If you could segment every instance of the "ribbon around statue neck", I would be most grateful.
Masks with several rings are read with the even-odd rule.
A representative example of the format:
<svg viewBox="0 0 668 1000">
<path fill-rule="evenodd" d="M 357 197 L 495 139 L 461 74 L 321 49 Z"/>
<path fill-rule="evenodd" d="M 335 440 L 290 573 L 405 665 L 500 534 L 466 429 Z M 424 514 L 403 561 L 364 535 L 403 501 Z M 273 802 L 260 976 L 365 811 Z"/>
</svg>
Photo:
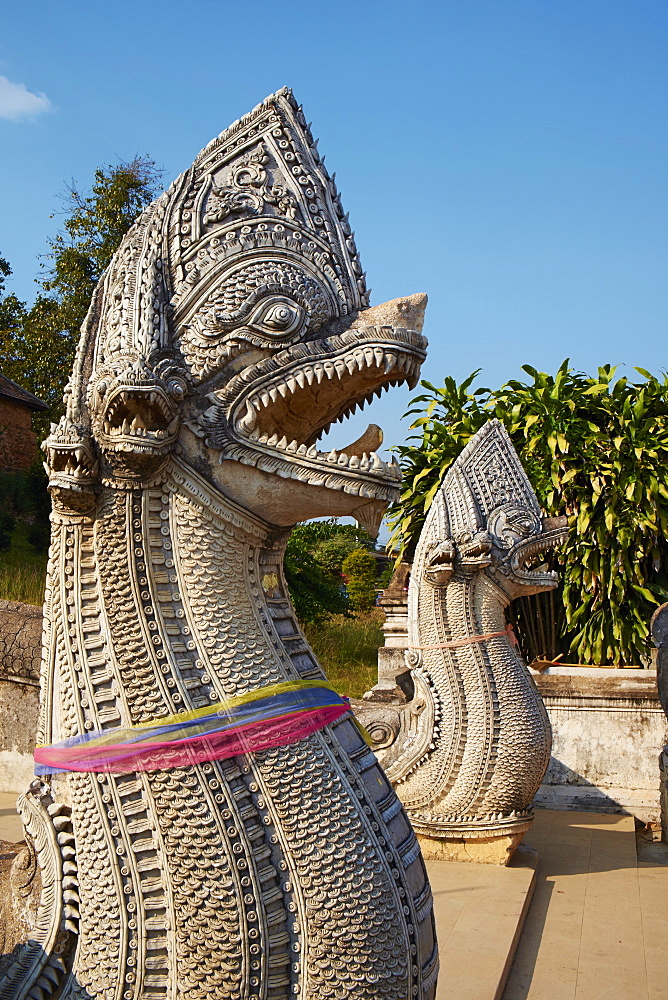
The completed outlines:
<svg viewBox="0 0 668 1000">
<path fill-rule="evenodd" d="M 419 646 L 410 646 L 409 648 L 413 650 L 432 650 L 446 648 L 455 648 L 466 645 L 485 641 L 497 637 L 507 637 L 511 645 L 518 645 L 518 641 L 514 631 L 513 625 L 509 623 L 504 630 L 473 636 L 469 636 L 459 639 L 433 645 Z"/>
<path fill-rule="evenodd" d="M 122 727 L 80 734 L 58 743 L 37 747 L 35 751 L 35 774 L 41 776 L 63 771 L 98 772 L 120 774 L 185 766 L 291 744 L 333 722 L 350 710 L 349 699 L 339 695 L 326 681 L 288 681 L 272 685 L 195 710 L 187 711 L 130 727 Z"/>
</svg>

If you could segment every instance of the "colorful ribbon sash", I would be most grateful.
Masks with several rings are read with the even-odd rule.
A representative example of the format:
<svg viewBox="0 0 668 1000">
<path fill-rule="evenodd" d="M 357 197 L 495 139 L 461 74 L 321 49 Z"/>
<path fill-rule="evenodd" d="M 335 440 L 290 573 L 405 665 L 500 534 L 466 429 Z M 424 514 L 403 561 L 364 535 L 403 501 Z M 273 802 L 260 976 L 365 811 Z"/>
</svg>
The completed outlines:
<svg viewBox="0 0 668 1000">
<path fill-rule="evenodd" d="M 196 710 L 187 711 L 134 726 L 84 733 L 48 746 L 37 747 L 34 755 L 36 776 L 65 771 L 101 772 L 120 774 L 185 766 L 290 744 L 309 735 L 339 718 L 350 709 L 348 700 L 336 693 L 332 686 L 323 681 L 285 681 Z"/>
</svg>

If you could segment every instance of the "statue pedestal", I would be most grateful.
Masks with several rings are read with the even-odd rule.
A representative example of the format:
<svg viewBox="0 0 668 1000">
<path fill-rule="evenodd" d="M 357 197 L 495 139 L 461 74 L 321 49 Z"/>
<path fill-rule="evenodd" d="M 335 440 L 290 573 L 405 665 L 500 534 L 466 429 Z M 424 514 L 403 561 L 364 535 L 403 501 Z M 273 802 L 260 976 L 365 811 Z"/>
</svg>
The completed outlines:
<svg viewBox="0 0 668 1000">
<path fill-rule="evenodd" d="M 507 866 L 524 836 L 526 829 L 517 832 L 481 837 L 450 836 L 434 837 L 420 833 L 416 834 L 424 860 L 466 862 L 499 866 Z"/>
</svg>

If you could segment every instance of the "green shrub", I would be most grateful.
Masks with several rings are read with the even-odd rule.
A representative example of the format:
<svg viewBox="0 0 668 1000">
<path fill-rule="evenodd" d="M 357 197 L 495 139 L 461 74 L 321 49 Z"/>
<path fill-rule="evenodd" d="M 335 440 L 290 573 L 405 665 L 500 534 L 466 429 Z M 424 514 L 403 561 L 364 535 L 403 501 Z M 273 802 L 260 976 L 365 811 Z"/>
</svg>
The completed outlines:
<svg viewBox="0 0 668 1000">
<path fill-rule="evenodd" d="M 409 414 L 416 417 L 410 427 L 419 431 L 399 451 L 404 477 L 401 497 L 390 513 L 393 534 L 391 540 L 410 559 L 429 507 L 445 472 L 474 433 L 492 416 L 504 422 L 547 516 L 569 515 L 569 541 L 554 557 L 561 576 L 559 633 L 562 647 L 584 663 L 603 664 L 637 663 L 649 658 L 648 622 L 655 607 L 668 599 L 668 380 L 636 368 L 644 381 L 615 380 L 615 367 L 600 367 L 596 379 L 571 370 L 565 360 L 555 377 L 524 365 L 529 381 L 512 380 L 497 390 L 482 388 L 471 390 L 477 371 L 460 385 L 448 377 L 441 389 L 422 381 L 427 393 L 413 399 Z"/>
<path fill-rule="evenodd" d="M 364 549 L 357 548 L 348 555 L 343 562 L 342 567 L 343 574 L 346 581 L 346 588 L 351 605 L 355 611 L 368 611 L 375 605 L 376 561 L 371 553 Z"/>
<path fill-rule="evenodd" d="M 358 548 L 374 548 L 374 541 L 364 529 L 353 525 L 339 524 L 334 518 L 298 524 L 293 530 L 287 545 L 284 564 L 285 575 L 293 604 L 301 623 L 322 621 L 327 615 L 345 613 L 349 607 L 349 600 L 344 588 L 342 564 L 348 554 Z"/>
</svg>

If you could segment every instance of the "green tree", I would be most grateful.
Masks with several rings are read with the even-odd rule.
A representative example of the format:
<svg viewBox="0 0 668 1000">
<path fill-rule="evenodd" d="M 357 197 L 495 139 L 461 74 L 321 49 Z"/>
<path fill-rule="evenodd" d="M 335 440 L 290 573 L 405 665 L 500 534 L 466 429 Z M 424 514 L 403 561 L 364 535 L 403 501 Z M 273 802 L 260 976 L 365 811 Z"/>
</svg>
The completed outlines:
<svg viewBox="0 0 668 1000">
<path fill-rule="evenodd" d="M 356 548 L 345 558 L 342 568 L 348 595 L 353 609 L 357 611 L 369 611 L 375 603 L 376 561 L 371 553 L 367 549 Z"/>
<path fill-rule="evenodd" d="M 83 195 L 73 184 L 65 197 L 67 215 L 62 230 L 50 241 L 46 259 L 48 263 L 40 283 L 42 290 L 30 310 L 14 296 L 6 296 L 0 302 L 0 353 L 4 373 L 49 404 L 51 421 L 59 417 L 64 388 L 70 373 L 81 326 L 85 318 L 95 286 L 111 259 L 121 240 L 139 213 L 155 196 L 160 173 L 151 159 L 136 157 L 133 162 L 97 169 L 91 191 Z M 10 273 L 6 261 L 1 261 L 0 275 L 5 277 Z M 48 419 L 43 419 L 39 428 L 43 435 L 48 427 Z"/>
<path fill-rule="evenodd" d="M 284 571 L 290 594 L 298 619 L 304 624 L 318 624 L 331 615 L 346 612 L 348 608 L 348 602 L 342 588 L 322 569 L 296 528 L 287 543 L 284 561 Z"/>
<path fill-rule="evenodd" d="M 599 664 L 634 663 L 649 657 L 648 624 L 654 608 L 668 597 L 668 380 L 636 368 L 644 381 L 615 378 L 615 368 L 603 365 L 595 378 L 573 371 L 565 360 L 555 377 L 524 365 L 528 381 L 513 380 L 496 390 L 471 388 L 477 372 L 460 385 L 448 377 L 441 389 L 422 381 L 427 393 L 414 398 L 409 414 L 416 417 L 410 427 L 420 432 L 399 449 L 404 478 L 400 500 L 391 510 L 392 540 L 410 560 L 427 512 L 446 470 L 474 433 L 492 416 L 504 422 L 547 516 L 569 515 L 569 541 L 554 555 L 561 577 L 560 593 L 563 613 L 559 624 L 563 650 L 574 653 L 581 662 Z"/>
<path fill-rule="evenodd" d="M 4 339 L 17 334 L 22 328 L 26 310 L 25 304 L 13 294 L 5 295 L 5 287 L 6 279 L 13 273 L 9 262 L 0 256 L 0 338 Z M 5 373 L 5 362 L 3 353 L 2 369 Z"/>
<path fill-rule="evenodd" d="M 374 541 L 364 529 L 353 525 L 339 524 L 334 518 L 298 524 L 292 531 L 286 550 L 284 569 L 292 600 L 300 620 L 306 623 L 317 623 L 332 614 L 346 613 L 350 605 L 343 586 L 342 563 L 349 553 L 360 547 L 374 549 Z"/>
</svg>

